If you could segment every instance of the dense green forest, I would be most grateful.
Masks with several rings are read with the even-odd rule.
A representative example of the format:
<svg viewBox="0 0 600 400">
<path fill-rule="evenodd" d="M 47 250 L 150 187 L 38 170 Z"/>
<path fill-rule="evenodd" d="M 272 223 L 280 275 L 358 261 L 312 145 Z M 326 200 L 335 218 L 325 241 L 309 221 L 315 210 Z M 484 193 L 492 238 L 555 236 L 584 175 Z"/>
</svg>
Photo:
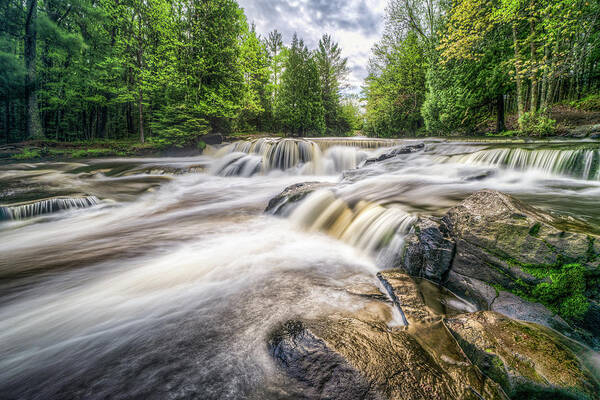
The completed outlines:
<svg viewBox="0 0 600 400">
<path fill-rule="evenodd" d="M 553 104 L 574 100 L 600 109 L 600 1 L 596 0 L 389 0 L 384 38 L 375 47 L 364 91 L 367 100 L 365 130 L 372 136 L 390 136 L 422 132 L 440 135 L 452 133 L 476 133 L 493 118 L 495 131 L 501 132 L 506 129 L 505 117 L 509 113 L 515 116 L 515 126 L 522 134 L 543 135 L 552 133 L 555 121 L 551 119 L 550 110 Z"/>
<path fill-rule="evenodd" d="M 309 50 L 300 38 L 294 37 L 291 45 L 286 46 L 280 33 L 274 31 L 264 38 L 259 37 L 235 0 L 1 0 L 0 52 L 1 134 L 0 142 L 12 142 L 27 139 L 52 139 L 62 141 L 101 139 L 134 139 L 167 145 L 188 145 L 197 143 L 199 137 L 210 132 L 223 133 L 245 131 L 283 132 L 296 135 L 344 134 L 355 128 L 359 120 L 357 103 L 341 95 L 348 70 L 340 48 L 325 34 L 315 50 Z"/>
<path fill-rule="evenodd" d="M 498 133 L 507 130 L 506 115 L 514 116 L 512 128 L 529 135 L 552 134 L 555 124 L 550 111 L 555 103 L 585 99 L 597 108 L 600 102 L 600 0 L 460 0 L 389 0 L 384 35 L 374 49 L 364 87 L 362 108 L 357 98 L 344 94 L 349 68 L 338 44 L 324 34 L 315 49 L 309 49 L 296 34 L 288 45 L 276 30 L 262 38 L 234 0 L 1 0 L 0 51 L 1 143 L 35 139 L 66 141 L 102 139 L 127 139 L 167 146 L 185 146 L 199 144 L 199 138 L 208 133 L 265 132 L 295 135 L 344 135 L 359 129 L 372 136 L 471 134 L 493 127 Z"/>
</svg>

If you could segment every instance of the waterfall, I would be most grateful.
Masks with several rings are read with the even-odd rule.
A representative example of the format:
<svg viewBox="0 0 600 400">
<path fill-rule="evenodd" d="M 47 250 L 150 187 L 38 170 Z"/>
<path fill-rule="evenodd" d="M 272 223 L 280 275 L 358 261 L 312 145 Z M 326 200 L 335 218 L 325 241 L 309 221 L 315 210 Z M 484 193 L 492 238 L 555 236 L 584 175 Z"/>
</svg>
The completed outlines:
<svg viewBox="0 0 600 400">
<path fill-rule="evenodd" d="M 0 207 L 0 220 L 20 220 L 33 217 L 57 212 L 69 209 L 78 209 L 91 207 L 99 204 L 99 199 L 94 196 L 87 196 L 89 197 L 69 198 L 54 198 L 18 205 Z"/>
<path fill-rule="evenodd" d="M 333 174 L 357 167 L 369 154 L 361 148 L 374 148 L 377 143 L 381 147 L 392 141 L 362 140 L 347 140 L 329 139 L 317 140 L 295 139 L 263 138 L 251 141 L 242 141 L 230 144 L 218 150 L 214 155 L 217 159 L 211 169 L 211 174 L 223 176 L 250 176 L 275 170 L 290 170 L 295 169 L 298 174 Z"/>
<path fill-rule="evenodd" d="M 499 167 L 503 167 L 525 171 L 536 170 L 550 174 L 566 176 L 589 180 L 600 180 L 600 149 L 540 149 L 505 148 L 482 150 L 469 154 L 451 156 L 446 160 L 472 165 L 481 165 Z"/>
<path fill-rule="evenodd" d="M 319 190 L 311 195 L 296 208 L 290 217 L 292 221 L 306 230 L 323 232 L 368 253 L 377 255 L 377 260 L 380 266 L 391 267 L 394 261 L 404 248 L 404 238 L 416 220 L 415 217 L 398 208 L 388 208 L 377 204 L 361 201 L 352 207 L 342 199 L 336 197 L 334 193 L 328 190 Z"/>
</svg>

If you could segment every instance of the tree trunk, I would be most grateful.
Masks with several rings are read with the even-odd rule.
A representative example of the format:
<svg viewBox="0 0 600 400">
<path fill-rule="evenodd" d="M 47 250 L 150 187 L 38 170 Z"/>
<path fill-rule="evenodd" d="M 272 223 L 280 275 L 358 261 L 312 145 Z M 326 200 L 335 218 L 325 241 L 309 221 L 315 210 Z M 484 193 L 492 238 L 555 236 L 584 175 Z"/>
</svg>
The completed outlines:
<svg viewBox="0 0 600 400">
<path fill-rule="evenodd" d="M 521 65 L 520 61 L 518 40 L 516 23 L 513 23 L 512 28 L 512 32 L 514 48 L 515 60 L 515 74 L 517 94 L 517 106 L 518 112 L 519 128 L 522 129 L 521 119 L 524 113 L 523 93 L 521 71 Z"/>
<path fill-rule="evenodd" d="M 139 93 L 139 99 L 138 103 L 139 111 L 139 130 L 140 140 L 143 144 L 145 140 L 144 136 L 143 117 L 143 95 L 141 87 L 140 86 Z"/>
<path fill-rule="evenodd" d="M 103 139 L 106 138 L 106 130 L 107 124 L 108 110 L 106 106 L 101 106 L 98 113 L 97 130 L 96 136 Z"/>
<path fill-rule="evenodd" d="M 503 132 L 506 130 L 505 121 L 505 110 L 504 97 L 502 94 L 498 94 L 496 100 L 496 107 L 497 115 L 496 132 L 499 133 Z"/>
<path fill-rule="evenodd" d="M 530 111 L 536 113 L 538 108 L 538 70 L 536 51 L 536 47 L 534 38 L 535 32 L 535 28 L 534 24 L 532 20 L 530 20 L 530 42 L 531 64 L 531 94 Z"/>
<path fill-rule="evenodd" d="M 127 102 L 126 107 L 126 119 L 127 131 L 129 135 L 133 135 L 134 132 L 133 127 L 132 102 Z"/>
<path fill-rule="evenodd" d="M 5 99 L 5 106 L 4 125 L 4 129 L 5 143 L 9 143 L 9 139 L 10 119 L 9 121 L 10 115 L 10 101 L 8 95 L 7 95 Z"/>
<path fill-rule="evenodd" d="M 40 118 L 37 100 L 36 86 L 37 82 L 36 67 L 37 26 L 36 28 L 37 12 L 37 0 L 27 0 L 27 11 L 25 25 L 24 50 L 24 55 L 26 71 L 26 92 L 27 114 L 26 134 L 28 138 L 39 139 L 43 139 L 43 135 Z"/>
</svg>

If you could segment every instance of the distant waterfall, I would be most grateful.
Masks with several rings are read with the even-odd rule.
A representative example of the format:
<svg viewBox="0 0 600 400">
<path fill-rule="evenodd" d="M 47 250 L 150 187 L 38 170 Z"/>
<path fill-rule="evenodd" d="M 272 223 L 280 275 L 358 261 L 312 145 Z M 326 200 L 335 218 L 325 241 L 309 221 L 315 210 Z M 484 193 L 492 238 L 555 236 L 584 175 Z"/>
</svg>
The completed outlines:
<svg viewBox="0 0 600 400">
<path fill-rule="evenodd" d="M 295 223 L 307 230 L 324 232 L 331 236 L 369 253 L 377 255 L 377 259 L 381 267 L 389 267 L 401 252 L 404 246 L 404 238 L 416 220 L 415 217 L 398 208 L 387 208 L 376 204 L 363 201 L 358 202 L 354 207 L 350 207 L 343 199 L 337 198 L 330 190 L 321 190 L 312 194 L 295 209 L 290 218 Z"/>
<path fill-rule="evenodd" d="M 520 170 L 538 170 L 550 174 L 569 176 L 581 179 L 592 180 L 600 180 L 600 149 L 537 149 L 505 148 L 503 149 L 492 149 L 479 151 L 469 154 L 457 155 L 449 157 L 449 161 L 473 165 L 483 165 L 508 168 Z"/>
<path fill-rule="evenodd" d="M 37 216 L 58 212 L 63 210 L 87 208 L 99 204 L 99 199 L 94 196 L 87 196 L 89 197 L 73 198 L 53 198 L 20 205 L 0 207 L 0 220 L 20 220 Z"/>
<path fill-rule="evenodd" d="M 217 159 L 211 169 L 212 174 L 224 176 L 249 176 L 274 170 L 288 170 L 295 169 L 298 174 L 332 174 L 355 168 L 368 157 L 368 153 L 363 149 L 372 149 L 382 147 L 389 147 L 397 142 L 392 140 L 346 139 L 292 139 L 262 138 L 257 140 L 236 142 L 220 149 L 214 154 Z"/>
</svg>

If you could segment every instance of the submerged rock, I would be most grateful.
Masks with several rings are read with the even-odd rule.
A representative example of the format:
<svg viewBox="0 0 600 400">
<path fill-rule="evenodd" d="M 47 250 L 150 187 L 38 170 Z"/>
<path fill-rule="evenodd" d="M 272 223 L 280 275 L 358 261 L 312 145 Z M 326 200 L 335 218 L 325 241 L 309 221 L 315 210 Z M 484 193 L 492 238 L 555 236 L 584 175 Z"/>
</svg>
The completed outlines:
<svg viewBox="0 0 600 400">
<path fill-rule="evenodd" d="M 289 321 L 275 330 L 268 341 L 271 353 L 288 374 L 306 386 L 306 397 L 318 399 L 486 399 L 506 399 L 505 395 L 498 385 L 486 377 L 469 362 L 441 322 L 430 326 L 420 334 L 391 329 L 383 322 L 365 321 L 349 316 L 332 316 L 318 320 L 302 321 Z"/>
<path fill-rule="evenodd" d="M 315 191 L 322 188 L 330 187 L 331 183 L 317 182 L 305 182 L 292 185 L 286 188 L 278 195 L 270 200 L 265 212 L 268 213 L 278 215 L 286 215 L 290 210 L 292 205 L 294 205 L 302 200 Z"/>
<path fill-rule="evenodd" d="M 489 377 L 499 383 L 510 396 L 517 399 L 534 398 L 541 398 L 541 394 L 553 399 L 599 398 L 600 388 L 597 381 L 581 362 L 566 342 L 569 340 L 551 330 L 535 324 L 517 322 L 495 312 L 480 312 L 447 319 L 446 324 L 470 360 L 476 365 Z M 571 347 L 583 347 L 571 342 Z"/>
<path fill-rule="evenodd" d="M 364 165 L 368 165 L 373 163 L 385 161 L 385 160 L 401 155 L 408 154 L 424 150 L 425 146 L 423 142 L 415 145 L 408 145 L 395 147 L 385 153 L 384 153 L 377 157 L 371 158 L 365 160 Z"/>
</svg>

